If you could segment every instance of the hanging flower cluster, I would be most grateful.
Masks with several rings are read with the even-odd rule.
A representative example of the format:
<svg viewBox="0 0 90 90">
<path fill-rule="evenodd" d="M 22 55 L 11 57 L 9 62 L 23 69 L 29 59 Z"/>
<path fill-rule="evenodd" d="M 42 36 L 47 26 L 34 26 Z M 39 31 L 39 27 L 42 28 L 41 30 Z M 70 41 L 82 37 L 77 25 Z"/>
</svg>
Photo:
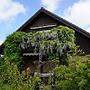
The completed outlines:
<svg viewBox="0 0 90 90">
<path fill-rule="evenodd" d="M 59 58 L 60 63 L 62 62 L 63 65 L 65 60 L 66 62 L 68 52 L 72 50 L 75 46 L 74 40 L 75 40 L 74 32 L 73 30 L 68 28 L 69 27 L 60 26 L 56 28 L 54 28 L 51 30 L 46 32 L 46 31 L 31 32 L 29 33 L 28 34 L 26 37 L 22 37 L 22 39 L 21 48 L 22 48 L 24 52 L 35 53 L 40 53 L 45 56 L 45 55 L 49 57 L 49 55 L 56 56 L 60 57 Z"/>
</svg>

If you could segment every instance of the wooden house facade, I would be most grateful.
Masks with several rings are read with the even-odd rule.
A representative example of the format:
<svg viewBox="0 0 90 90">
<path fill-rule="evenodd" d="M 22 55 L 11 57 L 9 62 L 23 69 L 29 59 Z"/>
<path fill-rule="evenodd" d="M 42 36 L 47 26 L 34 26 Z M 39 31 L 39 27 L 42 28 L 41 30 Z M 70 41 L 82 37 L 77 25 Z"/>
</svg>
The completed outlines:
<svg viewBox="0 0 90 90">
<path fill-rule="evenodd" d="M 53 13 L 52 13 L 49 11 L 43 8 L 42 8 L 37 12 L 36 13 L 36 14 L 31 17 L 27 22 L 20 27 L 17 31 L 29 32 L 34 31 L 40 31 L 41 29 L 41 31 L 45 30 L 49 30 L 53 28 L 54 27 L 61 25 L 66 26 L 74 30 L 75 32 L 76 40 L 76 44 L 80 46 L 80 47 L 85 53 L 86 54 L 90 54 L 90 33 L 89 33 L 77 26 L 73 24 L 58 16 Z"/>
</svg>

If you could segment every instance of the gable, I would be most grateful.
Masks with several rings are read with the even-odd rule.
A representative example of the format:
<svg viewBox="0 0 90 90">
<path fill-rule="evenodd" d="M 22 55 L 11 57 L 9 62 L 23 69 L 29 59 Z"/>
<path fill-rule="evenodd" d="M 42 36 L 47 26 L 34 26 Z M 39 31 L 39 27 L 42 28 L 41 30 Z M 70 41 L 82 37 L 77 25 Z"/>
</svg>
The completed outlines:
<svg viewBox="0 0 90 90">
<path fill-rule="evenodd" d="M 36 19 L 35 17 L 33 24 L 29 27 L 37 27 L 44 26 L 53 25 L 57 25 L 57 21 L 51 17 L 44 13 L 41 13 Z"/>
<path fill-rule="evenodd" d="M 46 29 L 50 29 L 55 26 L 61 25 L 66 26 L 76 31 L 76 32 L 80 32 L 79 33 L 84 35 L 85 37 L 90 38 L 90 34 L 84 30 L 73 24 L 62 18 L 58 16 L 53 13 L 52 13 L 49 11 L 43 8 L 42 8 L 37 12 L 24 24 L 16 31 L 22 31 L 26 32 L 31 31 L 35 31 L 44 29 L 48 30 Z"/>
<path fill-rule="evenodd" d="M 32 19 L 31 17 L 32 20 L 29 22 L 28 23 L 23 29 L 20 30 L 23 31 L 28 32 L 31 31 L 44 30 L 52 29 L 51 28 L 56 26 L 60 24 L 60 22 L 57 22 L 59 21 L 55 19 L 46 14 L 47 13 L 42 12 L 39 14 L 34 18 Z"/>
</svg>

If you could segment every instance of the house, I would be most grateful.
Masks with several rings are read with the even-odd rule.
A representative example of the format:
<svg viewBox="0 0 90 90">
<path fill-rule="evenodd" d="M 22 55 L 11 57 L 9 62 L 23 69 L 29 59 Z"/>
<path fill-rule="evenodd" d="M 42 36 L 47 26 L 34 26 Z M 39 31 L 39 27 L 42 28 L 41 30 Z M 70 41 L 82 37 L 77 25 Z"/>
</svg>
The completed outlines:
<svg viewBox="0 0 90 90">
<path fill-rule="evenodd" d="M 39 11 L 38 11 L 24 24 L 16 31 L 19 32 L 17 31 L 28 32 L 26 33 L 31 32 L 35 31 L 34 32 L 38 31 L 49 30 L 60 25 L 66 26 L 74 30 L 75 31 L 76 41 L 75 41 L 77 45 L 79 45 L 81 49 L 86 53 L 84 54 L 90 54 L 90 34 L 84 30 L 77 26 L 58 16 L 51 12 L 47 10 L 42 7 Z M 32 53 L 24 53 L 23 55 L 25 63 L 25 69 L 29 70 L 33 73 L 37 71 L 38 69 L 38 72 L 42 73 L 41 76 L 42 77 L 47 77 L 51 74 L 47 73 L 48 71 L 56 66 L 57 62 L 53 62 L 53 64 L 50 63 L 52 62 L 38 62 L 37 59 L 39 60 L 39 53 L 36 54 Z M 0 47 L 0 55 L 3 55 L 4 48 L 3 43 Z"/>
<path fill-rule="evenodd" d="M 90 54 L 90 33 L 89 33 L 77 26 L 62 18 L 47 10 L 42 7 L 39 11 L 38 11 L 24 24 L 16 31 L 28 32 L 37 31 L 38 31 L 42 30 L 41 31 L 45 30 L 49 30 L 54 27 L 61 25 L 66 26 L 74 30 L 75 31 L 76 41 L 75 41 L 77 45 L 79 45 L 81 49 L 86 53 L 84 54 Z M 0 54 L 3 54 L 3 50 L 4 46 L 2 44 L 0 47 Z"/>
<path fill-rule="evenodd" d="M 20 27 L 17 31 L 29 32 L 43 30 L 41 31 L 45 30 L 49 30 L 54 27 L 61 25 L 66 26 L 74 30 L 75 32 L 76 40 L 76 44 L 80 46 L 80 47 L 85 53 L 86 54 L 90 54 L 90 33 L 89 33 L 77 26 L 69 22 L 62 18 L 47 10 L 42 7 L 39 11 L 38 11 L 24 24 Z"/>
</svg>

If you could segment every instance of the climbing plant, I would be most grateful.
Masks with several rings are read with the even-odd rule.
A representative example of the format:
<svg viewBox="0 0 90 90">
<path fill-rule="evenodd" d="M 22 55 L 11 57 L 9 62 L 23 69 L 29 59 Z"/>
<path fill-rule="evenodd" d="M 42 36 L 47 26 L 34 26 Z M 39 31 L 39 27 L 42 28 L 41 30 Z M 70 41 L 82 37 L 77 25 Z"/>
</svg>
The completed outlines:
<svg viewBox="0 0 90 90">
<path fill-rule="evenodd" d="M 41 59 L 44 55 L 45 56 L 50 60 L 50 59 L 55 60 L 56 60 L 57 57 L 61 65 L 62 64 L 66 64 L 66 60 L 67 58 L 68 52 L 72 52 L 70 53 L 74 52 L 75 46 L 76 46 L 75 43 L 75 37 L 74 33 L 75 34 L 74 30 L 71 29 L 67 27 L 63 26 L 58 26 L 60 27 L 53 28 L 52 30 L 48 31 L 41 31 L 28 33 L 27 39 L 23 37 L 22 43 L 21 44 L 21 48 L 25 51 L 29 49 L 29 47 L 31 51 L 31 48 L 34 48 L 33 52 L 38 53 L 38 52 L 41 53 L 41 57 L 42 55 Z"/>
<path fill-rule="evenodd" d="M 74 33 L 75 34 L 74 30 L 71 29 L 67 27 L 63 26 L 59 26 L 55 28 L 54 28 L 49 31 L 40 31 L 27 33 L 23 32 L 15 32 L 7 37 L 7 38 L 4 44 L 5 45 L 4 54 L 4 58 L 10 61 L 11 62 L 13 62 L 17 64 L 17 66 L 21 68 L 23 64 L 22 55 L 22 53 L 28 51 L 26 52 L 40 53 L 41 55 L 41 59 L 44 55 L 48 60 L 53 59 L 53 60 L 58 59 L 61 65 L 62 64 L 66 64 L 67 60 L 67 57 L 68 53 L 73 52 L 73 51 L 75 47 L 75 42 L 74 44 L 75 37 Z"/>
<path fill-rule="evenodd" d="M 7 60 L 16 64 L 17 64 L 17 65 L 20 69 L 22 66 L 23 61 L 22 58 L 22 51 L 20 47 L 20 44 L 22 40 L 23 35 L 24 36 L 26 36 L 26 33 L 24 32 L 14 32 L 13 34 L 9 35 L 4 43 L 5 48 L 4 51 L 4 60 Z"/>
</svg>

